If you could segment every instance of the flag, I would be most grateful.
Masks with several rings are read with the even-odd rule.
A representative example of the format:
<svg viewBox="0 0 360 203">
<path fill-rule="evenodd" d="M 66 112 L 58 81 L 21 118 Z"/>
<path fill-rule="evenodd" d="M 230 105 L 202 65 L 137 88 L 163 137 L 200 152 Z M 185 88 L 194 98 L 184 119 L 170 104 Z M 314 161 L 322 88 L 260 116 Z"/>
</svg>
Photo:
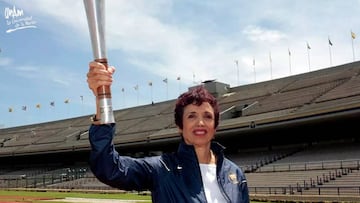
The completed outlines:
<svg viewBox="0 0 360 203">
<path fill-rule="evenodd" d="M 154 85 L 153 84 L 152 81 L 149 81 L 148 84 L 150 86 Z"/>
<path fill-rule="evenodd" d="M 22 106 L 22 110 L 25 111 L 27 110 L 27 106 Z"/>
<path fill-rule="evenodd" d="M 351 35 L 352 39 L 355 39 L 356 38 L 356 34 L 355 33 L 351 31 Z"/>
<path fill-rule="evenodd" d="M 168 81 L 168 79 L 166 78 L 162 81 L 165 83 L 169 82 Z"/>
<path fill-rule="evenodd" d="M 333 45 L 330 39 L 328 39 L 328 42 L 330 46 L 334 46 Z"/>
<path fill-rule="evenodd" d="M 40 106 L 42 105 L 38 104 L 37 103 L 36 108 L 40 108 L 39 109 L 42 107 Z"/>
<path fill-rule="evenodd" d="M 65 99 L 64 103 L 67 104 L 69 103 L 69 99 Z"/>
<path fill-rule="evenodd" d="M 307 43 L 307 49 L 311 49 L 311 48 L 308 42 Z"/>
<path fill-rule="evenodd" d="M 50 101 L 50 106 L 54 106 L 53 107 L 55 106 L 55 102 L 53 100 L 51 103 Z"/>
<path fill-rule="evenodd" d="M 13 112 L 13 108 L 9 107 L 8 110 L 8 112 Z"/>
</svg>

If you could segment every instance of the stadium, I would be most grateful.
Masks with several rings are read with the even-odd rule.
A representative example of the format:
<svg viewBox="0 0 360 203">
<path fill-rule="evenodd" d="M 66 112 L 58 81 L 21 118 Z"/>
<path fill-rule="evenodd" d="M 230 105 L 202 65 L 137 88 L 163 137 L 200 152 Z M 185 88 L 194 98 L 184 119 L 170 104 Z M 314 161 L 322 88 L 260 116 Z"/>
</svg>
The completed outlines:
<svg viewBox="0 0 360 203">
<path fill-rule="evenodd" d="M 218 99 L 221 111 L 221 119 L 215 139 L 226 147 L 226 155 L 242 168 L 247 178 L 251 199 L 261 201 L 332 202 L 360 202 L 360 144 L 359 140 L 360 96 L 360 61 L 259 83 L 233 87 L 218 81 L 206 81 L 202 84 Z M 0 129 L 0 189 L 21 188 L 41 190 L 67 190 L 115 192 L 120 191 L 105 185 L 98 181 L 89 170 L 87 162 L 90 148 L 88 139 L 89 115 L 69 119 L 10 128 Z M 174 99 L 157 103 L 118 110 L 114 111 L 117 133 L 114 139 L 114 143 L 120 153 L 136 157 L 153 156 L 162 153 L 176 150 L 180 138 L 173 120 Z"/>
</svg>

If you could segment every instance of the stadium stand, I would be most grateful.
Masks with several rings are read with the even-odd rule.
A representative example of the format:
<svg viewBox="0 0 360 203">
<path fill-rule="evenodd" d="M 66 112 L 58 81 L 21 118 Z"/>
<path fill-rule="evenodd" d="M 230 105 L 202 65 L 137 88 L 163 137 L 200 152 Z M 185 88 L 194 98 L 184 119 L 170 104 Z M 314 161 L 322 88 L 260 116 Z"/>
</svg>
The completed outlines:
<svg viewBox="0 0 360 203">
<path fill-rule="evenodd" d="M 203 85 L 218 98 L 221 114 L 221 121 L 217 131 L 216 140 L 225 145 L 228 157 L 241 167 L 247 176 L 251 199 L 256 200 L 296 201 L 301 202 L 328 201 L 345 201 L 360 202 L 360 145 L 358 132 L 360 127 L 358 123 L 360 116 L 360 62 L 351 63 L 310 72 L 258 83 L 233 87 L 217 81 L 205 81 Z M 88 132 L 90 114 L 82 117 L 17 127 L 0 129 L 0 188 L 39 188 L 46 189 L 125 192 L 110 187 L 98 181 L 89 170 L 87 163 L 89 149 Z M 117 110 L 113 113 L 117 122 L 114 144 L 120 153 L 137 157 L 150 156 L 169 151 L 174 151 L 180 138 L 173 120 L 173 111 L 175 99 L 152 104 Z"/>
</svg>

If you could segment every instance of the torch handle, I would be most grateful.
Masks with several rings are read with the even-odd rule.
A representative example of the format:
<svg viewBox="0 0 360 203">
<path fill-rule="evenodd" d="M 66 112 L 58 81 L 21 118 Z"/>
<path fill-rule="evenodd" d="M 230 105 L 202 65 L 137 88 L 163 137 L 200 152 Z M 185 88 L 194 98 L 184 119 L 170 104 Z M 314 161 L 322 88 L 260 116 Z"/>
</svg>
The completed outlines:
<svg viewBox="0 0 360 203">
<path fill-rule="evenodd" d="M 115 123 L 115 121 L 113 113 L 112 104 L 111 91 L 110 86 L 106 86 L 104 85 L 97 88 L 97 92 L 96 105 L 97 106 L 96 111 L 96 115 L 97 119 L 96 123 L 101 124 Z M 107 68 L 108 68 L 108 62 L 106 58 L 101 58 L 103 59 L 95 59 L 95 61 L 101 63 Z"/>
<path fill-rule="evenodd" d="M 100 98 L 111 98 L 111 93 L 110 86 L 100 86 L 99 88 L 98 86 L 97 92 L 97 96 Z M 103 64 L 106 68 L 107 70 L 108 66 L 108 62 L 106 58 L 102 58 L 104 59 L 95 59 L 95 61 Z"/>
</svg>

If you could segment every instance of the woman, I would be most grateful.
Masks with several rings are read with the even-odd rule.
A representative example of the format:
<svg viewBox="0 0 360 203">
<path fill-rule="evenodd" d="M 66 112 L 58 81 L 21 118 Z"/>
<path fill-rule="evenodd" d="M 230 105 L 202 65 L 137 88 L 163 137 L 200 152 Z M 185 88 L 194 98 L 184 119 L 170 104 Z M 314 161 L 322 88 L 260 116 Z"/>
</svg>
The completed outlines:
<svg viewBox="0 0 360 203">
<path fill-rule="evenodd" d="M 143 158 L 134 158 L 119 155 L 112 143 L 112 139 L 115 133 L 115 124 L 100 125 L 96 124 L 91 125 L 89 132 L 89 137 L 91 145 L 90 166 L 93 173 L 102 182 L 116 188 L 127 190 L 150 190 L 153 203 L 208 202 L 221 203 L 225 202 L 240 203 L 249 202 L 249 197 L 246 179 L 240 168 L 224 156 L 223 152 L 224 148 L 219 144 L 213 141 L 219 121 L 219 108 L 216 100 L 204 87 L 198 87 L 180 95 L 175 105 L 175 121 L 182 139 L 177 152 L 164 154 L 160 156 Z M 114 67 L 105 68 L 101 63 L 91 62 L 89 71 L 87 75 L 89 88 L 96 94 L 97 87 L 112 84 L 112 74 L 116 71 Z"/>
</svg>

